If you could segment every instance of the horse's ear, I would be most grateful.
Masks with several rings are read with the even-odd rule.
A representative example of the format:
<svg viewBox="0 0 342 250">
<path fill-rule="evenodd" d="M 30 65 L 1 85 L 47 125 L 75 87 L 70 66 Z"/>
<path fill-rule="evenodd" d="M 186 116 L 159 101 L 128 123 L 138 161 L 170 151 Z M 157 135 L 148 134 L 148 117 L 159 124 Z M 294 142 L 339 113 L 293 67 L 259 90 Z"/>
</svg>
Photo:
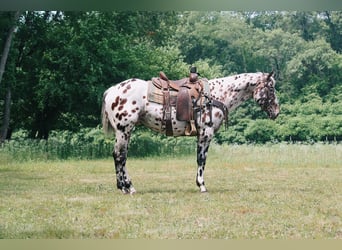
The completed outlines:
<svg viewBox="0 0 342 250">
<path fill-rule="evenodd" d="M 268 82 L 274 73 L 274 70 L 273 70 L 268 74 L 267 79 Z"/>
</svg>

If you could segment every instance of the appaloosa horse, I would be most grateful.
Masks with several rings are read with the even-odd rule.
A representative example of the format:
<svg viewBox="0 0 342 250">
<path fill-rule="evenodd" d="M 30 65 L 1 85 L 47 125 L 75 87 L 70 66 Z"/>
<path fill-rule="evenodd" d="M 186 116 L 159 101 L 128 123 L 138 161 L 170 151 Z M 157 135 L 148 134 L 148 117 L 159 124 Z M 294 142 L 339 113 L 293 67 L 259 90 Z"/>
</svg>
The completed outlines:
<svg viewBox="0 0 342 250">
<path fill-rule="evenodd" d="M 215 133 L 219 129 L 223 122 L 227 117 L 225 113 L 231 111 L 250 98 L 254 99 L 268 115 L 270 119 L 275 119 L 278 115 L 280 110 L 278 100 L 275 91 L 275 81 L 271 73 L 247 73 L 209 80 L 210 98 L 209 103 L 213 101 L 220 105 L 211 105 L 206 102 L 206 104 L 197 109 L 196 121 L 197 135 L 197 161 L 198 167 L 197 171 L 196 182 L 202 193 L 207 191 L 204 181 L 204 172 L 209 145 Z M 103 95 L 102 116 L 102 122 L 105 133 L 115 131 L 115 144 L 113 154 L 116 172 L 117 186 L 123 193 L 136 193 L 126 168 L 126 161 L 128 149 L 128 145 L 132 131 L 135 125 L 141 124 L 153 130 L 161 133 L 165 133 L 165 126 L 163 126 L 163 105 L 149 101 L 147 97 L 148 87 L 151 82 L 138 79 L 129 79 L 107 89 Z M 172 122 L 173 136 L 184 136 L 189 122 L 177 120 L 174 107 L 173 106 L 171 116 Z"/>
</svg>

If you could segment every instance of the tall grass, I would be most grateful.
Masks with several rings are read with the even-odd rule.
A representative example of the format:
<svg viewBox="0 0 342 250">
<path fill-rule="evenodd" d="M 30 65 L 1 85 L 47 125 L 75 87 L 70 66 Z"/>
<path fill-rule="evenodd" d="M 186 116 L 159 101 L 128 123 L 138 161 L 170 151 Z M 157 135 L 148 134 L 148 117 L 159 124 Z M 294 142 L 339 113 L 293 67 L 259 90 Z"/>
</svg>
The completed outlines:
<svg viewBox="0 0 342 250">
<path fill-rule="evenodd" d="M 75 159 L 96 159 L 103 158 L 110 155 L 113 146 L 109 143 L 105 142 L 101 143 L 67 142 L 56 141 L 52 139 L 46 140 L 24 139 L 26 140 L 13 140 L 5 142 L 1 147 L 0 152 L 2 156 L 6 155 L 13 160 L 19 161 L 36 160 L 50 160 L 63 159 L 63 160 L 72 158 Z"/>
<path fill-rule="evenodd" d="M 98 159 L 110 157 L 112 153 L 114 144 L 114 136 L 105 137 L 100 128 L 87 128 L 75 133 L 70 131 L 52 131 L 48 140 L 31 139 L 27 138 L 27 133 L 23 129 L 13 135 L 11 140 L 7 141 L 0 145 L 0 159 L 9 159 L 17 161 L 37 160 L 78 159 Z M 184 137 L 174 138 L 153 134 L 151 132 L 141 131 L 139 129 L 132 134 L 129 146 L 129 157 L 173 156 L 178 155 L 180 156 L 195 152 L 196 146 L 195 138 L 186 138 Z"/>
<path fill-rule="evenodd" d="M 114 136 L 105 137 L 100 127 L 95 128 L 85 128 L 78 132 L 64 131 L 52 131 L 48 140 L 29 139 L 26 131 L 20 130 L 13 134 L 12 139 L 0 145 L 0 161 L 4 162 L 9 160 L 22 162 L 31 160 L 35 161 L 48 160 L 87 159 L 85 160 L 96 159 L 103 159 L 112 156 L 114 141 Z M 155 156 L 166 157 L 184 156 L 185 155 L 196 154 L 196 137 L 167 137 L 163 135 L 153 133 L 143 128 L 138 128 L 133 133 L 130 140 L 128 156 L 138 158 L 151 157 Z M 275 150 L 270 145 L 286 145 L 290 144 L 297 145 L 301 145 L 304 143 L 280 142 L 265 143 L 267 150 Z M 328 145 L 336 145 L 340 142 L 319 142 L 315 145 L 327 144 Z M 217 141 L 215 137 L 210 148 L 215 147 Z M 232 151 L 236 144 L 230 144 L 229 147 Z M 220 147 L 223 145 L 218 145 L 218 150 L 226 147 Z M 309 140 L 306 144 L 313 144 Z M 251 143 L 247 145 L 255 145 Z"/>
</svg>

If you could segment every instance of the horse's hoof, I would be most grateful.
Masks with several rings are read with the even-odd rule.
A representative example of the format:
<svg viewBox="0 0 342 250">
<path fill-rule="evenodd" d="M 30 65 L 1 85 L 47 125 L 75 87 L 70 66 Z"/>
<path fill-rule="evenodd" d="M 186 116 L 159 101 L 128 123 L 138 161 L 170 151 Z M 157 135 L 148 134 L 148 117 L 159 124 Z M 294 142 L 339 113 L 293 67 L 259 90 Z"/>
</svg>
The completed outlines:
<svg viewBox="0 0 342 250">
<path fill-rule="evenodd" d="M 202 193 L 206 193 L 207 191 L 206 187 L 203 185 L 201 185 L 200 188 L 200 192 Z"/>
<path fill-rule="evenodd" d="M 127 188 L 123 188 L 121 189 L 122 193 L 123 194 L 129 194 L 129 190 Z"/>
<path fill-rule="evenodd" d="M 132 186 L 129 190 L 129 192 L 131 195 L 136 193 L 136 189 L 133 187 Z"/>
<path fill-rule="evenodd" d="M 136 189 L 133 187 L 129 187 L 131 188 L 122 188 L 121 190 L 123 194 L 131 194 L 131 195 L 136 193 Z"/>
</svg>

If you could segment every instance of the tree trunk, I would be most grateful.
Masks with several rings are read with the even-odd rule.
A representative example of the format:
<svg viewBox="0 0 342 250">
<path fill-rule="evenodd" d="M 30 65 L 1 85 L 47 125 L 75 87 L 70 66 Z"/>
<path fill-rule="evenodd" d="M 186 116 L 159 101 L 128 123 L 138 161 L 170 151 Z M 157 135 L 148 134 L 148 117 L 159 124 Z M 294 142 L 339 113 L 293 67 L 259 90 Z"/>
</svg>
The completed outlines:
<svg viewBox="0 0 342 250">
<path fill-rule="evenodd" d="M 15 12 L 13 25 L 11 27 L 8 33 L 7 38 L 5 42 L 3 52 L 1 57 L 0 66 L 0 83 L 1 85 L 2 78 L 4 73 L 8 55 L 9 53 L 11 43 L 13 35 L 14 32 L 17 26 L 16 23 L 19 17 L 20 13 L 20 11 L 16 11 L 18 12 Z"/>
<path fill-rule="evenodd" d="M 5 71 L 5 68 L 12 40 L 13 34 L 17 26 L 17 24 L 16 23 L 20 15 L 20 11 L 16 11 L 14 15 L 13 25 L 11 27 L 8 32 L 0 62 L 0 83 L 1 85 L 3 75 Z M 9 129 L 10 113 L 11 96 L 11 92 L 10 87 L 8 87 L 6 95 L 5 104 L 5 110 L 3 120 L 3 124 L 1 128 L 0 135 L 0 143 L 1 143 L 6 139 L 8 130 Z"/>
<path fill-rule="evenodd" d="M 2 143 L 6 140 L 8 132 L 10 119 L 10 115 L 11 99 L 11 91 L 9 87 L 7 90 L 5 101 L 5 109 L 3 121 L 3 124 L 1 128 L 0 143 Z"/>
</svg>

